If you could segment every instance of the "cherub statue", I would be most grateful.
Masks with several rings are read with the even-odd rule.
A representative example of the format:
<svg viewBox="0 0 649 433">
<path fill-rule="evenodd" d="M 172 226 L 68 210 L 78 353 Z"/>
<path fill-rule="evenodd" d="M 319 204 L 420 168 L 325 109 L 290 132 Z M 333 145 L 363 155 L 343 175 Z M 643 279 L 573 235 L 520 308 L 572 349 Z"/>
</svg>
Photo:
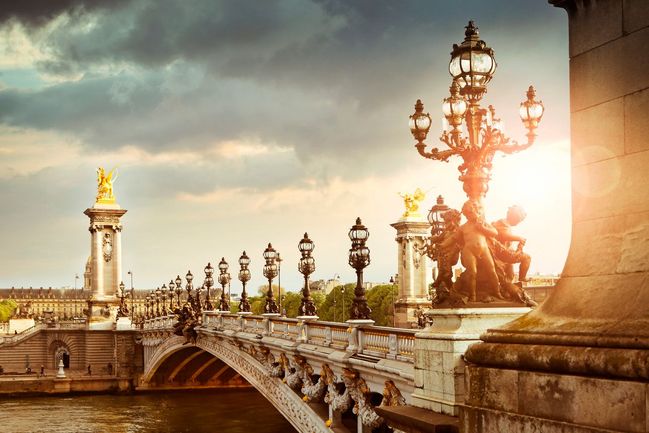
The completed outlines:
<svg viewBox="0 0 649 433">
<path fill-rule="evenodd" d="M 465 269 L 460 278 L 461 287 L 468 293 L 470 302 L 478 301 L 477 285 L 479 279 L 481 300 L 490 300 L 490 296 L 501 299 L 499 282 L 492 253 L 490 241 L 498 235 L 497 230 L 484 220 L 482 206 L 477 201 L 469 200 L 463 205 L 462 212 L 468 221 L 459 228 L 458 232 L 462 239 L 461 262 Z"/>
<path fill-rule="evenodd" d="M 450 290 L 453 284 L 452 281 L 453 273 L 452 268 L 458 263 L 461 246 L 458 238 L 456 234 L 459 228 L 461 216 L 460 212 L 454 209 L 450 209 L 442 214 L 442 218 L 444 221 L 444 230 L 438 235 L 431 237 L 430 242 L 433 249 L 431 256 L 438 262 L 438 274 L 432 286 L 437 290 Z"/>
<path fill-rule="evenodd" d="M 522 251 L 525 244 L 525 238 L 514 234 L 511 228 L 517 225 L 525 219 L 526 213 L 522 207 L 514 205 L 509 208 L 506 217 L 493 223 L 493 227 L 497 229 L 498 235 L 491 242 L 491 248 L 495 261 L 497 274 L 503 295 L 504 294 L 513 300 L 522 302 L 526 305 L 532 307 L 537 305 L 535 301 L 530 298 L 523 288 L 523 283 L 527 281 L 527 273 L 529 269 L 531 261 L 531 257 L 526 253 Z M 513 265 L 519 263 L 518 283 L 514 283 L 514 270 Z M 516 249 L 511 248 L 514 241 L 518 243 Z"/>
<path fill-rule="evenodd" d="M 514 275 L 513 264 L 519 263 L 519 270 L 518 281 L 523 282 L 527 282 L 527 273 L 529 269 L 531 261 L 531 257 L 523 251 L 526 239 L 513 233 L 512 229 L 526 218 L 526 213 L 524 209 L 518 205 L 514 205 L 508 209 L 506 218 L 500 219 L 492 224 L 498 232 L 496 239 L 501 243 L 504 248 L 499 248 L 494 251 L 497 260 L 504 263 L 505 276 L 509 281 L 513 281 Z M 512 249 L 512 242 L 517 242 L 517 249 Z"/>
<path fill-rule="evenodd" d="M 113 191 L 113 183 L 117 178 L 115 169 L 111 170 L 107 176 L 103 167 L 98 167 L 97 172 L 97 176 L 98 190 L 96 200 L 97 203 L 114 203 L 115 199 Z"/>
<path fill-rule="evenodd" d="M 419 203 L 425 199 L 425 193 L 418 187 L 413 194 L 405 193 L 406 194 L 399 193 L 400 197 L 402 197 L 404 201 L 405 213 L 404 211 L 403 217 L 414 216 L 419 216 Z"/>
</svg>

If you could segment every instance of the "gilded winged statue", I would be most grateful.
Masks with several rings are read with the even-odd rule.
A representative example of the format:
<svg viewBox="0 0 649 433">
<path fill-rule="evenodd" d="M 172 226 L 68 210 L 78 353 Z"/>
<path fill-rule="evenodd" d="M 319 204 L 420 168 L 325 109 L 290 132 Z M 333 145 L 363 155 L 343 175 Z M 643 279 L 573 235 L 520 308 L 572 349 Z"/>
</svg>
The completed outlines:
<svg viewBox="0 0 649 433">
<path fill-rule="evenodd" d="M 98 181 L 96 203 L 114 203 L 115 199 L 113 191 L 113 183 L 117 177 L 116 169 L 115 168 L 106 175 L 105 171 L 103 167 L 98 167 L 97 170 L 97 183 Z"/>
<path fill-rule="evenodd" d="M 404 211 L 403 217 L 415 216 L 419 216 L 419 205 L 425 198 L 426 194 L 418 187 L 413 194 L 406 193 L 404 194 L 399 193 L 400 197 L 402 197 L 404 201 L 405 213 Z"/>
</svg>

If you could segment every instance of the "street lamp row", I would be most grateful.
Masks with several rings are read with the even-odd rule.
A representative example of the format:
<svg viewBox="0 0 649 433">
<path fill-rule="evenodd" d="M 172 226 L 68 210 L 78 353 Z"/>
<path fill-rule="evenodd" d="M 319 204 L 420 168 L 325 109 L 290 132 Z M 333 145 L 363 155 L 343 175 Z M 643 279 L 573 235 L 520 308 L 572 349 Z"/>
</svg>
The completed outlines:
<svg viewBox="0 0 649 433">
<path fill-rule="evenodd" d="M 170 314 L 187 308 L 198 314 L 203 310 L 214 310 L 210 294 L 213 284 L 214 267 L 209 263 L 204 269 L 205 277 L 203 285 L 194 290 L 192 282 L 194 277 L 190 270 L 185 277 L 185 289 L 187 293 L 183 304 L 181 300 L 183 289 L 180 276 L 159 288 L 148 293 L 145 298 L 145 318 L 149 319 Z M 357 282 L 354 292 L 355 296 L 350 313 L 350 320 L 370 320 L 371 310 L 367 304 L 363 282 L 363 269 L 370 264 L 370 252 L 366 244 L 370 233 L 358 217 L 348 234 L 352 244 L 349 250 L 349 265 L 356 270 Z M 306 232 L 298 244 L 298 249 L 301 255 L 298 265 L 298 271 L 304 276 L 304 283 L 299 311 L 299 317 L 306 319 L 317 319 L 317 309 L 310 293 L 309 277 L 316 270 L 313 254 L 315 245 Z M 279 275 L 278 254 L 270 242 L 263 253 L 264 262 L 263 275 L 268 281 L 264 310 L 265 315 L 275 316 L 281 314 L 272 287 L 273 279 Z M 242 285 L 242 295 L 238 306 L 240 314 L 251 314 L 251 308 L 246 287 L 251 278 L 249 267 L 251 261 L 244 250 L 238 261 L 240 267 L 238 278 Z M 229 298 L 226 294 L 226 285 L 230 284 L 231 278 L 227 261 L 223 257 L 218 265 L 219 272 L 218 282 L 221 286 L 221 294 L 217 311 L 230 312 Z M 206 290 L 205 299 L 201 302 L 200 295 L 201 290 Z M 123 284 L 121 284 L 122 296 L 125 296 Z"/>
</svg>

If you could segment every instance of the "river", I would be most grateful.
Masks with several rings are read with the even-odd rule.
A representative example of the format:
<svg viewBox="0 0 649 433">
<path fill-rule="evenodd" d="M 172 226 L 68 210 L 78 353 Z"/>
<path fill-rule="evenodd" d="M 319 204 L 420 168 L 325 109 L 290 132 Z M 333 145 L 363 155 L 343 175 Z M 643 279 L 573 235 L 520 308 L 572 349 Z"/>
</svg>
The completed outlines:
<svg viewBox="0 0 649 433">
<path fill-rule="evenodd" d="M 169 432 L 270 433 L 295 433 L 296 431 L 262 395 L 253 390 L 212 390 L 199 392 L 189 391 L 161 392 L 130 395 L 101 395 L 0 398 L 0 432 L 5 433 L 127 433 Z"/>
</svg>

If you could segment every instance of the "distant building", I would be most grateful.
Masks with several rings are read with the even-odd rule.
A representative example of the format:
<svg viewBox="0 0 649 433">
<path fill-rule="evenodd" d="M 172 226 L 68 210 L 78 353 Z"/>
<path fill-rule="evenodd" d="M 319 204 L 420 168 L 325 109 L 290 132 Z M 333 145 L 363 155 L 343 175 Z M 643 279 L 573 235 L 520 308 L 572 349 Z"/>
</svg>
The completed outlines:
<svg viewBox="0 0 649 433">
<path fill-rule="evenodd" d="M 13 288 L 0 288 L 0 300 L 8 299 L 15 300 L 19 309 L 22 305 L 27 308 L 36 320 L 44 320 L 46 316 L 50 316 L 57 320 L 70 320 L 84 318 L 92 292 L 84 288 L 77 289 L 69 288 L 55 289 L 51 287 L 46 289 L 42 287 L 36 289 L 31 287 L 27 288 Z M 130 296 L 127 300 L 129 311 L 132 310 L 135 317 L 145 314 L 145 297 L 150 292 L 141 290 L 134 290 L 135 298 L 132 303 Z"/>
</svg>

